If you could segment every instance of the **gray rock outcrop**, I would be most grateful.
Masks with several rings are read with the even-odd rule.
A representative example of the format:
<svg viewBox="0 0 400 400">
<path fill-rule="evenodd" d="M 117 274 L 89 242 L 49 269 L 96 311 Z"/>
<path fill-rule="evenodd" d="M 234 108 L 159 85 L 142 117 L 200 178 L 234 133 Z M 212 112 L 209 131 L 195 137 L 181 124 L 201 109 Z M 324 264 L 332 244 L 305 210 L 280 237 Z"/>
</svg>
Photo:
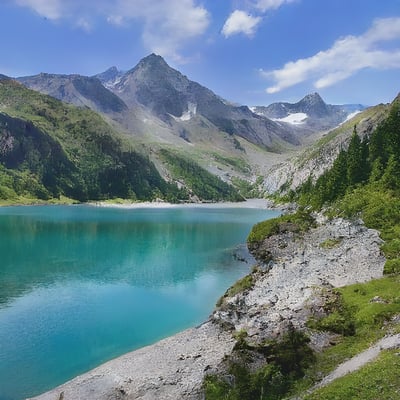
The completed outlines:
<svg viewBox="0 0 400 400">
<path fill-rule="evenodd" d="M 224 300 L 222 306 L 214 312 L 213 319 L 225 325 L 232 325 L 236 331 L 245 330 L 250 339 L 257 342 L 279 336 L 289 322 L 296 328 L 303 329 L 310 314 L 310 303 L 320 287 L 328 288 L 339 287 L 359 282 L 365 282 L 382 276 L 385 259 L 380 250 L 381 239 L 376 231 L 366 228 L 361 221 L 349 221 L 341 219 L 330 221 L 325 221 L 317 227 L 304 234 L 288 232 L 265 239 L 258 251 L 264 254 L 268 251 L 273 261 L 267 270 L 255 273 L 254 286 L 250 289 Z"/>
</svg>

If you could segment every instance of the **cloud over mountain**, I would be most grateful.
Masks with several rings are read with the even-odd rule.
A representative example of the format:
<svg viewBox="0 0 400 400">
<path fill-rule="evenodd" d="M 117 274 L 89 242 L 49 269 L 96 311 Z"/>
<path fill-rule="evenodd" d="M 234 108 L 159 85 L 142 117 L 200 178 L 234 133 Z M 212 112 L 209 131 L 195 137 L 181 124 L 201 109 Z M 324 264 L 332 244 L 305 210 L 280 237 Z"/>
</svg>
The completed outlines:
<svg viewBox="0 0 400 400">
<path fill-rule="evenodd" d="M 288 62 L 282 68 L 271 71 L 261 71 L 262 76 L 274 81 L 274 85 L 267 88 L 267 93 L 275 93 L 307 80 L 312 80 L 315 88 L 320 89 L 330 86 L 347 78 L 366 68 L 383 70 L 388 69 L 400 68 L 400 18 L 384 18 L 375 20 L 370 29 L 360 36 L 347 36 L 339 39 L 328 49 L 320 52 L 310 57 Z"/>
</svg>

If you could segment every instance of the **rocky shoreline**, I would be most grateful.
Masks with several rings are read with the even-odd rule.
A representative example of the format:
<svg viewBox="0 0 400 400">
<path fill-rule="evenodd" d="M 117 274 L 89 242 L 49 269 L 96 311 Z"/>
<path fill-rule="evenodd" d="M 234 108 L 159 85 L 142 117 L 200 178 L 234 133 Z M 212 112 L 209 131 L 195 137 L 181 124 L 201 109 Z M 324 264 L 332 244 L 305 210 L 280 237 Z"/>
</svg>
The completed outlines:
<svg viewBox="0 0 400 400">
<path fill-rule="evenodd" d="M 202 399 L 202 383 L 205 375 L 218 370 L 225 357 L 231 353 L 235 344 L 234 331 L 246 331 L 249 340 L 256 342 L 269 338 L 277 338 L 289 323 L 299 329 L 303 329 L 311 311 L 321 306 L 321 289 L 329 289 L 381 277 L 385 260 L 380 251 L 381 240 L 377 231 L 367 229 L 361 221 L 347 221 L 342 219 L 326 220 L 320 216 L 318 226 L 303 234 L 285 232 L 265 240 L 260 251 L 270 252 L 273 260 L 268 266 L 261 265 L 252 272 L 252 286 L 232 296 L 225 296 L 208 321 L 198 327 L 190 329 L 152 345 L 135 351 L 110 361 L 91 371 L 78 377 L 55 389 L 35 398 L 39 400 L 79 399 L 107 400 L 116 399 L 188 399 L 193 400 Z M 314 347 L 323 346 L 323 339 L 314 337 Z"/>
</svg>

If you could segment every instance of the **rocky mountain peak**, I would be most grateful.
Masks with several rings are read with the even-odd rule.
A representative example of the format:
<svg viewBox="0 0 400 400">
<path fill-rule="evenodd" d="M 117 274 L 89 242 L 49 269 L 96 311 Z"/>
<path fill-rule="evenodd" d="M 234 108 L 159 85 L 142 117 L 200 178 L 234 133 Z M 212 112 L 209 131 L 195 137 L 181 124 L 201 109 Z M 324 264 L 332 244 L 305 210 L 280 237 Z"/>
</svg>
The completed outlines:
<svg viewBox="0 0 400 400">
<path fill-rule="evenodd" d="M 327 105 L 318 93 L 307 94 L 302 100 L 295 104 L 295 105 L 299 111 L 297 112 L 303 112 L 307 114 L 316 116 L 321 117 L 329 114 L 329 110 Z"/>
<path fill-rule="evenodd" d="M 325 103 L 319 93 L 315 92 L 305 96 L 300 102 L 304 102 L 312 104 L 316 104 L 321 103 L 325 104 Z"/>
<path fill-rule="evenodd" d="M 166 62 L 163 57 L 154 53 L 151 53 L 151 54 L 147 56 L 142 59 L 141 60 L 138 65 L 141 66 L 145 65 L 154 66 L 158 66 L 165 67 L 169 68 L 169 66 Z"/>
<path fill-rule="evenodd" d="M 105 71 L 94 76 L 96 77 L 102 81 L 108 81 L 112 79 L 116 79 L 114 78 L 121 73 L 117 68 L 116 66 L 112 66 Z"/>
</svg>

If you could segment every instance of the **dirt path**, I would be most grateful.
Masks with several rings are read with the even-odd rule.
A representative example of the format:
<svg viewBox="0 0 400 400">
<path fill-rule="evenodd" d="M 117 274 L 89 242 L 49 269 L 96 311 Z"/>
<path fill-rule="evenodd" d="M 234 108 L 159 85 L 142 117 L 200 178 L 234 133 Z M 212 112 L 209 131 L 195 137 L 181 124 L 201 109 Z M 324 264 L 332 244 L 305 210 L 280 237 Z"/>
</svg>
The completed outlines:
<svg viewBox="0 0 400 400">
<path fill-rule="evenodd" d="M 333 381 L 359 369 L 379 356 L 379 355 L 382 350 L 395 348 L 400 347 L 400 334 L 390 336 L 386 336 L 380 340 L 374 345 L 370 347 L 366 350 L 339 365 L 333 372 L 328 375 L 319 383 L 312 388 L 308 393 L 309 394 L 318 389 L 327 385 Z"/>
</svg>

